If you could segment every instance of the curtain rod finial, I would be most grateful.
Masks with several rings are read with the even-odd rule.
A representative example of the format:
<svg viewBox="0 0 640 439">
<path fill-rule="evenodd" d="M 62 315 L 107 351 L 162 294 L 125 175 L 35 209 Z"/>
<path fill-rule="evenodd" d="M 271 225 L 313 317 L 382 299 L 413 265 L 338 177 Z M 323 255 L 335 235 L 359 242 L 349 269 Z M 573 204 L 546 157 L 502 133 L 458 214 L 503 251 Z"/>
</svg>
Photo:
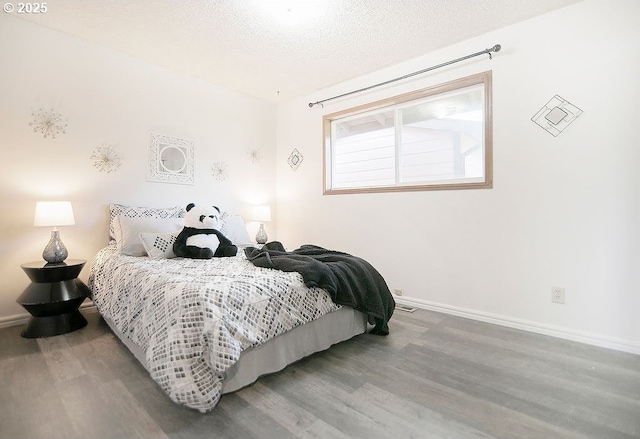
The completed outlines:
<svg viewBox="0 0 640 439">
<path fill-rule="evenodd" d="M 500 44 L 496 44 L 491 50 L 494 52 L 499 52 L 501 50 L 501 46 Z"/>
</svg>

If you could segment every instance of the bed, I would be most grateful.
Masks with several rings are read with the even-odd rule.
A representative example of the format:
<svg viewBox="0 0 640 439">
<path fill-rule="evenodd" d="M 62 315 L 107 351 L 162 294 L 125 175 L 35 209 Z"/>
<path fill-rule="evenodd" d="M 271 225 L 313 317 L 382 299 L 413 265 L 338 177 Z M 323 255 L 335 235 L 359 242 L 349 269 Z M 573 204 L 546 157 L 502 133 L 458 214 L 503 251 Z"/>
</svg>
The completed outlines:
<svg viewBox="0 0 640 439">
<path fill-rule="evenodd" d="M 149 372 L 151 376 L 174 402 L 204 412 L 214 409 L 222 394 L 232 392 L 252 383 L 262 375 L 278 371 L 299 359 L 366 332 L 372 318 L 365 309 L 337 304 L 326 289 L 307 285 L 300 272 L 256 266 L 247 257 L 258 249 L 251 247 L 244 223 L 240 217 L 224 214 L 221 231 L 240 247 L 235 257 L 200 260 L 171 257 L 171 243 L 179 231 L 183 210 L 179 208 L 158 209 L 111 204 L 110 243 L 98 252 L 92 263 L 88 281 L 96 307 L 113 331 Z"/>
</svg>

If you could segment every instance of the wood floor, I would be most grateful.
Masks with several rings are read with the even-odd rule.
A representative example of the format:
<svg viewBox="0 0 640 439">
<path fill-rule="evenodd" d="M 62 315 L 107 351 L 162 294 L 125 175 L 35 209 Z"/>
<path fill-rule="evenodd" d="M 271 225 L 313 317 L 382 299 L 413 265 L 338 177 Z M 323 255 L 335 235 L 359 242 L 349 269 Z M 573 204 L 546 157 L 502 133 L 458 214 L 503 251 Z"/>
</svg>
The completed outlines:
<svg viewBox="0 0 640 439">
<path fill-rule="evenodd" d="M 173 404 L 111 332 L 98 314 L 85 312 L 90 325 L 74 333 L 43 339 L 25 339 L 20 336 L 21 327 L 0 328 L 0 438 L 299 438 L 640 438 L 640 356 L 613 351 L 422 310 L 411 313 L 396 311 L 390 324 L 391 336 L 362 335 L 305 359 L 238 392 L 224 396 L 212 412 L 204 414 Z"/>
</svg>

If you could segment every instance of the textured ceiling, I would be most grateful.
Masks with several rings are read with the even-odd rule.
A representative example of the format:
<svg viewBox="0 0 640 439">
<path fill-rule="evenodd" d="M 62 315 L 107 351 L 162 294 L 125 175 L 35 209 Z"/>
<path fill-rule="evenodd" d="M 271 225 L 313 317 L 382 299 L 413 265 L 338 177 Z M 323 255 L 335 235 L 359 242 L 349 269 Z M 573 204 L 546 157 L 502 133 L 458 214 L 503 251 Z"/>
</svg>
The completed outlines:
<svg viewBox="0 0 640 439">
<path fill-rule="evenodd" d="M 182 72 L 243 93 L 277 103 L 407 60 L 496 29 L 575 3 L 580 0 L 128 0 L 49 0 L 46 14 L 14 15 L 78 37 Z M 488 48 L 498 42 L 487 41 Z"/>
</svg>

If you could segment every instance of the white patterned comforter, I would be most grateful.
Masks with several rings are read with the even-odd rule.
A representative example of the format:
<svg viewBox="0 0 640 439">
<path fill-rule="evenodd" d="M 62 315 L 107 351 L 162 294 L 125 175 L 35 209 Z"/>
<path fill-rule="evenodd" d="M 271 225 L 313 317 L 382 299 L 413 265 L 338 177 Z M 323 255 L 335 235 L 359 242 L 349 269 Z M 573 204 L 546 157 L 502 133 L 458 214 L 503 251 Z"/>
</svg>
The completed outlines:
<svg viewBox="0 0 640 439">
<path fill-rule="evenodd" d="M 101 314 L 112 319 L 119 330 L 146 352 L 147 365 L 152 377 L 175 402 L 204 412 L 212 409 L 219 400 L 226 370 L 237 361 L 242 350 L 261 344 L 278 335 L 339 308 L 323 289 L 305 287 L 300 274 L 255 267 L 245 259 L 244 252 L 239 250 L 237 257 L 199 260 L 181 258 L 153 260 L 146 257 L 125 256 L 118 253 L 113 244 L 99 251 L 92 263 L 89 283 L 95 304 Z"/>
</svg>

